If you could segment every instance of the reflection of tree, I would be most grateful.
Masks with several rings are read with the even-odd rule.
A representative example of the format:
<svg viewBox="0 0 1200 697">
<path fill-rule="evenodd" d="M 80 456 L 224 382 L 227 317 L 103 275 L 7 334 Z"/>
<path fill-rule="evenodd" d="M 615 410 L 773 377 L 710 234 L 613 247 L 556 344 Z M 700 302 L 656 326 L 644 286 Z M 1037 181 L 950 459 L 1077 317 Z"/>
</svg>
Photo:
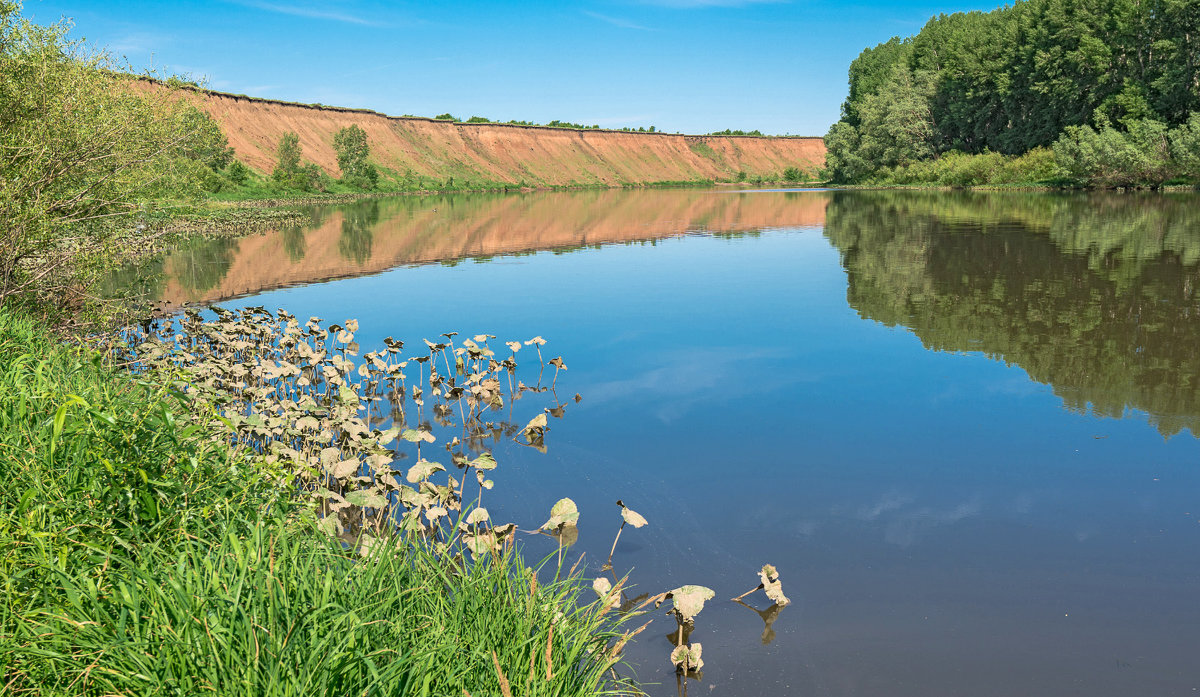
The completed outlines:
<svg viewBox="0 0 1200 697">
<path fill-rule="evenodd" d="M 339 254 L 345 259 L 361 266 L 370 259 L 373 240 L 372 228 L 379 220 L 379 206 L 377 201 L 370 200 L 344 209 L 341 236 L 338 244 Z"/>
<path fill-rule="evenodd" d="M 289 258 L 292 262 L 300 262 L 304 257 L 307 250 L 307 242 L 305 234 L 305 228 L 301 226 L 294 226 L 286 229 L 281 232 L 284 249 Z"/>
<path fill-rule="evenodd" d="M 194 293 L 202 293 L 216 287 L 228 272 L 238 245 L 236 239 L 224 238 L 206 238 L 200 237 L 175 250 L 171 255 L 171 266 L 173 274 L 184 288 Z"/>
<path fill-rule="evenodd" d="M 120 297 L 139 302 L 148 302 L 161 298 L 166 279 L 165 268 L 165 255 L 160 255 L 146 262 L 122 264 L 116 268 L 107 271 L 98 283 L 98 295 L 104 298 L 115 298 Z"/>
<path fill-rule="evenodd" d="M 1200 208 L 1190 198 L 1162 196 L 998 195 L 892 192 L 843 192 L 834 195 L 827 210 L 826 235 L 840 251 L 849 279 L 848 301 L 864 318 L 911 328 L 927 347 L 939 350 L 976 351 L 1019 365 L 1035 380 L 1049 384 L 1070 409 L 1120 417 L 1128 407 L 1144 410 L 1165 436 L 1188 428 L 1200 435 L 1200 269 L 1200 237 L 1187 232 L 1200 229 Z"/>
</svg>

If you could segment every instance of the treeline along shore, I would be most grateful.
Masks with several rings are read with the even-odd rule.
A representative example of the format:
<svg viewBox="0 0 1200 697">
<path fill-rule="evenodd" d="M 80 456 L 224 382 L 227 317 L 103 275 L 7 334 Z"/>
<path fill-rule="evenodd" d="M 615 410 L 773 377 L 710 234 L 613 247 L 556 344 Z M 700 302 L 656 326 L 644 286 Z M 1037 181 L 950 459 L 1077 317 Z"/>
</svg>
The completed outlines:
<svg viewBox="0 0 1200 697">
<path fill-rule="evenodd" d="M 1158 187 L 1168 184 L 1194 185 L 1200 181 L 1200 3 L 1190 0 L 1023 0 L 993 11 L 934 16 L 915 36 L 894 39 L 863 51 L 849 68 L 849 93 L 840 118 L 827 135 L 829 177 L 842 183 L 979 185 L 1040 184 L 1111 187 Z"/>
</svg>

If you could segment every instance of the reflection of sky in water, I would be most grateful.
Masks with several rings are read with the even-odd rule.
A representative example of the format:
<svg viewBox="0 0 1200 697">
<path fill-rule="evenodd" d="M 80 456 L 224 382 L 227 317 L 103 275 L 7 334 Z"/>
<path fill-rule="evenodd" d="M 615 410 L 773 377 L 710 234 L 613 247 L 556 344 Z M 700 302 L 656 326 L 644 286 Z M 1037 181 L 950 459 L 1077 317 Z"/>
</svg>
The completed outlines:
<svg viewBox="0 0 1200 697">
<path fill-rule="evenodd" d="M 743 239 L 687 237 L 641 246 L 528 256 L 515 263 L 404 268 L 370 277 L 271 292 L 244 301 L 335 321 L 357 316 L 364 350 L 391 334 L 412 343 L 451 330 L 493 333 L 503 340 L 547 337 L 546 358 L 561 354 L 570 369 L 559 377 L 560 394 L 584 396 L 550 427 L 547 455 L 501 443 L 492 516 L 534 528 L 557 497 L 574 497 L 582 513 L 578 551 L 586 551 L 593 571 L 603 560 L 619 523 L 617 497 L 650 519 L 650 527 L 624 532 L 613 564 L 651 593 L 688 582 L 712 586 L 718 598 L 701 616 L 693 639 L 705 643 L 705 684 L 690 688 L 715 694 L 910 695 L 1192 694 L 1200 679 L 1193 662 L 1200 622 L 1197 441 L 1186 433 L 1164 440 L 1140 413 L 1121 420 L 1073 414 L 1047 386 L 1031 382 L 1021 369 L 974 353 L 929 352 L 909 331 L 862 320 L 846 303 L 847 281 L 837 253 L 817 229 L 791 229 Z M 774 620 L 775 640 L 762 645 L 763 620 L 725 600 L 753 586 L 759 565 L 778 565 L 793 603 Z M 664 620 L 632 652 L 642 679 L 662 682 L 653 694 L 674 694 Z M 529 537 L 531 552 L 550 553 L 549 542 Z M 768 606 L 761 594 L 746 599 L 761 610 Z"/>
</svg>

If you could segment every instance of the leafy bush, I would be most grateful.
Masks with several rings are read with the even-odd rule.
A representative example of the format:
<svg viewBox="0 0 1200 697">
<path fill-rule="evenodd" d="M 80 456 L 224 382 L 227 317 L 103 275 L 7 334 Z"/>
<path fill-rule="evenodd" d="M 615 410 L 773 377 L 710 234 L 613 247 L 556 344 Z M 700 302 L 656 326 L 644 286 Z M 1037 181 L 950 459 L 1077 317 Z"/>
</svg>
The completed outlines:
<svg viewBox="0 0 1200 697">
<path fill-rule="evenodd" d="M 20 4 L 0 1 L 0 306 L 15 295 L 28 294 L 44 300 L 60 299 L 91 284 L 116 219 L 137 214 L 142 203 L 153 198 L 194 198 L 212 185 L 211 175 L 229 161 L 230 151 L 217 125 L 193 104 L 191 94 L 164 84 L 148 84 L 121 72 L 123 66 L 104 52 L 88 52 L 80 42 L 67 40 L 68 24 L 40 26 L 20 17 Z"/>
<path fill-rule="evenodd" d="M 240 161 L 234 160 L 226 170 L 226 174 L 230 181 L 239 186 L 244 185 L 248 180 L 250 176 L 250 170 Z"/>
<path fill-rule="evenodd" d="M 1178 175 L 1179 169 L 1171 155 L 1171 141 L 1166 124 L 1156 120 L 1143 119 L 1126 121 L 1126 131 L 1119 130 L 1110 125 L 1104 125 L 1097 129 L 1087 125 L 1068 127 L 1064 135 L 1053 146 L 1056 161 L 1069 177 L 1090 185 L 1121 187 L 1148 185 L 1156 187 Z"/>
</svg>

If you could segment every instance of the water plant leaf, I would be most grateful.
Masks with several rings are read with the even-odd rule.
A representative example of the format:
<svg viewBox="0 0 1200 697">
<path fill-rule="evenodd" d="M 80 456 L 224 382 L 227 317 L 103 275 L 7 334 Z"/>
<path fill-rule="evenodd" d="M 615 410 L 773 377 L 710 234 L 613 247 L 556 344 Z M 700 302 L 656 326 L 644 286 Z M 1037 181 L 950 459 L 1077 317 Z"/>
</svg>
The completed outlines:
<svg viewBox="0 0 1200 697">
<path fill-rule="evenodd" d="M 528 422 L 523 431 L 527 440 L 531 442 L 535 442 L 539 440 L 544 436 L 544 432 L 547 425 L 547 418 L 545 412 L 536 416 Z"/>
<path fill-rule="evenodd" d="M 326 470 L 330 475 L 336 479 L 343 479 L 352 475 L 357 471 L 360 465 L 360 461 L 356 458 L 351 458 L 326 466 Z"/>
<path fill-rule="evenodd" d="M 331 536 L 335 536 L 341 532 L 341 526 L 337 519 L 337 515 L 328 515 L 319 519 L 317 523 L 317 528 L 321 531 Z"/>
<path fill-rule="evenodd" d="M 571 524 L 562 526 L 554 535 L 557 539 L 560 546 L 564 548 L 571 548 L 578 540 L 579 535 L 578 526 Z"/>
<path fill-rule="evenodd" d="M 530 340 L 524 341 L 525 345 L 533 345 L 535 344 L 539 346 L 544 345 L 548 342 L 540 336 L 536 336 Z"/>
<path fill-rule="evenodd" d="M 387 498 L 372 490 L 359 490 L 348 493 L 345 498 L 352 505 L 363 507 L 382 508 L 387 506 L 389 502 Z"/>
<path fill-rule="evenodd" d="M 705 601 L 712 599 L 716 592 L 706 587 L 695 585 L 687 585 L 671 590 L 668 596 L 673 602 L 675 610 L 685 622 L 693 621 L 694 617 L 702 611 Z"/>
<path fill-rule="evenodd" d="M 703 667 L 702 652 L 702 645 L 698 642 L 687 645 L 677 646 L 671 651 L 670 660 L 680 672 L 693 672 L 698 671 Z"/>
<path fill-rule="evenodd" d="M 791 602 L 784 594 L 782 590 L 779 574 L 774 566 L 768 564 L 763 566 L 759 573 L 760 581 L 769 599 L 773 601 L 776 605 L 785 606 Z"/>
<path fill-rule="evenodd" d="M 575 502 L 569 498 L 563 498 L 558 501 L 552 506 L 549 519 L 543 524 L 542 529 L 554 530 L 564 526 L 576 526 L 579 517 L 579 513 Z"/>
<path fill-rule="evenodd" d="M 401 435 L 402 438 L 410 442 L 415 442 L 422 441 L 432 443 L 436 441 L 436 438 L 429 431 L 413 429 L 405 429 Z"/>
<path fill-rule="evenodd" d="M 498 465 L 498 463 L 490 453 L 485 452 L 480 455 L 469 463 L 470 466 L 475 468 L 478 470 L 487 471 L 495 469 Z"/>
<path fill-rule="evenodd" d="M 642 515 L 623 505 L 621 507 L 621 514 L 624 522 L 636 528 L 640 528 L 648 524 L 648 522 Z"/>
<path fill-rule="evenodd" d="M 406 475 L 406 480 L 410 483 L 417 483 L 427 479 L 436 472 L 445 471 L 444 466 L 439 463 L 422 460 L 414 464 L 408 471 Z"/>
<path fill-rule="evenodd" d="M 485 531 L 475 534 L 465 534 L 461 536 L 464 545 L 476 557 L 490 553 L 498 549 L 499 546 L 496 540 L 495 536 Z"/>
<path fill-rule="evenodd" d="M 615 608 L 620 607 L 620 594 L 613 592 L 613 585 L 604 577 L 599 577 L 594 580 L 592 585 L 593 589 L 601 600 L 604 601 L 604 605 L 609 608 Z"/>
<path fill-rule="evenodd" d="M 490 518 L 489 514 L 486 508 L 479 507 L 472 510 L 468 515 L 466 519 L 466 523 L 474 525 L 480 523 L 488 522 Z"/>
</svg>

